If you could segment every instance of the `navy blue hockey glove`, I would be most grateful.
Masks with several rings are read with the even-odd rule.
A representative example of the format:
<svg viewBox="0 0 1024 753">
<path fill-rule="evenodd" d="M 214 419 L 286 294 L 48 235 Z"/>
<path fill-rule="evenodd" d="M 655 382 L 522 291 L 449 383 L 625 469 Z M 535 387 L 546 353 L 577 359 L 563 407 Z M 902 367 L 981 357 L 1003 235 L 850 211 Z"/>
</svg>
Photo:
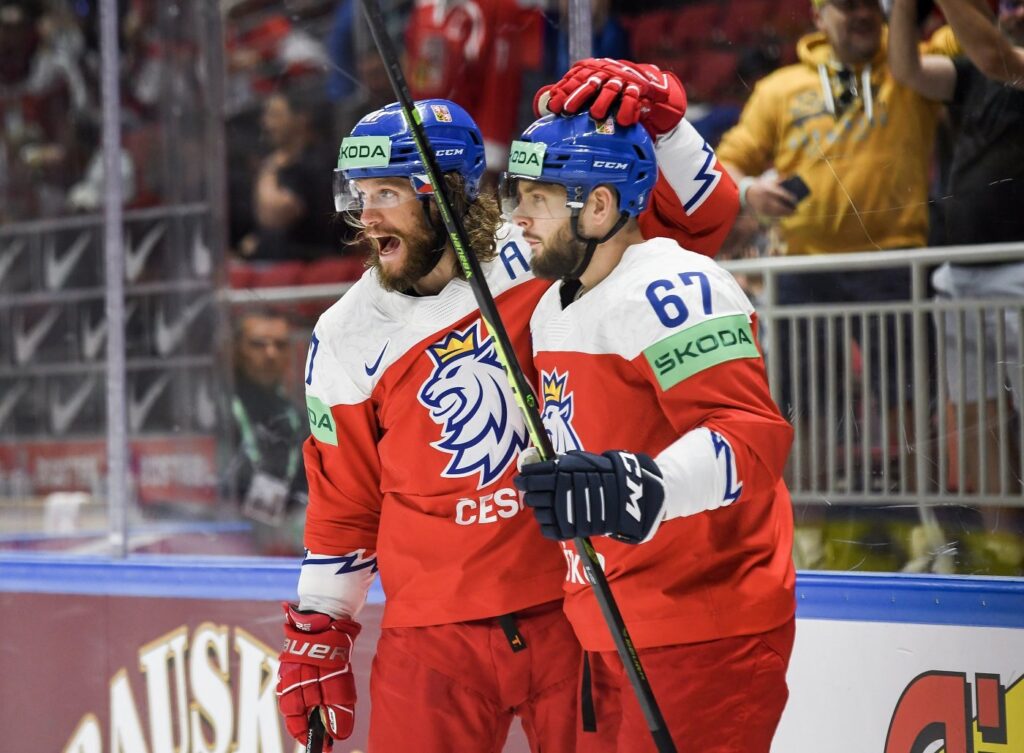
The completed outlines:
<svg viewBox="0 0 1024 753">
<path fill-rule="evenodd" d="M 621 451 L 608 451 L 600 455 L 583 451 L 571 451 L 552 460 L 523 465 L 513 482 L 525 493 L 523 501 L 533 509 L 544 536 L 558 540 L 601 535 L 608 535 L 620 541 L 635 544 L 649 540 L 654 534 L 663 516 L 664 490 L 661 473 L 654 461 L 646 454 Z"/>
</svg>

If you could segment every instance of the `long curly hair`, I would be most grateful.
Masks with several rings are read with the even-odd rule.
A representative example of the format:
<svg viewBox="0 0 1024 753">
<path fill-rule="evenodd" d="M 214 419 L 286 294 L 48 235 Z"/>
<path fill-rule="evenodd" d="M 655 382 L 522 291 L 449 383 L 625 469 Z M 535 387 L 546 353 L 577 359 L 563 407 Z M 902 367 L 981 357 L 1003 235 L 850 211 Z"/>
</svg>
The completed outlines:
<svg viewBox="0 0 1024 753">
<path fill-rule="evenodd" d="M 502 224 L 501 210 L 496 196 L 491 193 L 481 192 L 472 202 L 466 197 L 464 176 L 456 172 L 446 172 L 444 178 L 453 213 L 461 217 L 469 244 L 478 259 L 483 262 L 492 260 L 497 254 L 495 236 Z M 379 241 L 365 233 L 365 226 L 360 222 L 358 212 L 345 212 L 345 222 L 357 231 L 350 245 L 370 248 L 379 253 Z M 435 202 L 430 202 L 428 208 L 431 224 L 443 234 L 445 233 L 440 211 Z M 457 272 L 460 277 L 466 276 L 461 266 L 457 264 Z"/>
</svg>

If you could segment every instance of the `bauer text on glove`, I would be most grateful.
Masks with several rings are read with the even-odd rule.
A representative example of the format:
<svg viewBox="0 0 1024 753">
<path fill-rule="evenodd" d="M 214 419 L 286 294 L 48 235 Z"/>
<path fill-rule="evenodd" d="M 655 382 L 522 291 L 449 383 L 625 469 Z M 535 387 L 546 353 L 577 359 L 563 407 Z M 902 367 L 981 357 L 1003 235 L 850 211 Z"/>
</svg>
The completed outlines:
<svg viewBox="0 0 1024 753">
<path fill-rule="evenodd" d="M 277 688 L 278 703 L 290 735 L 300 742 L 306 742 L 308 730 L 308 718 L 313 709 L 321 709 L 327 733 L 333 741 L 350 737 L 353 728 L 356 691 L 350 661 L 354 641 L 361 628 L 359 624 L 350 620 L 336 619 L 318 612 L 302 612 L 285 603 L 284 648 L 279 657 L 280 664 Z M 324 751 L 330 751 L 330 742 L 325 742 Z"/>
</svg>

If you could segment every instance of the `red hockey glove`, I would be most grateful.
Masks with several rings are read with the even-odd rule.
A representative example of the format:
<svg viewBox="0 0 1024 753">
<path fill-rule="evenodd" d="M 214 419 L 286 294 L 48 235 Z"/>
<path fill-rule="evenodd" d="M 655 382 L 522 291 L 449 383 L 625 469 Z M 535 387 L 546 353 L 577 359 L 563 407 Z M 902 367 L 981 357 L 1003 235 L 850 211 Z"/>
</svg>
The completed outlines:
<svg viewBox="0 0 1024 753">
<path fill-rule="evenodd" d="M 607 58 L 591 58 L 577 62 L 558 83 L 538 91 L 534 99 L 534 109 L 538 116 L 548 113 L 574 115 L 588 108 L 592 117 L 598 120 L 606 118 L 613 107 L 617 104 L 616 123 L 625 126 L 641 123 L 653 138 L 673 130 L 685 114 L 687 103 L 685 90 L 679 80 L 673 73 L 660 70 L 657 66 Z"/>
<path fill-rule="evenodd" d="M 324 751 L 331 751 L 331 741 L 346 739 L 352 734 L 356 696 L 355 684 L 349 663 L 354 640 L 362 628 L 358 623 L 348 620 L 333 620 L 330 616 L 315 612 L 301 612 L 291 605 L 283 604 L 286 615 L 284 648 L 279 657 L 280 664 L 277 688 L 278 705 L 285 718 L 287 732 L 302 744 L 307 740 L 309 716 L 313 709 L 320 707 L 329 739 L 325 741 Z"/>
</svg>

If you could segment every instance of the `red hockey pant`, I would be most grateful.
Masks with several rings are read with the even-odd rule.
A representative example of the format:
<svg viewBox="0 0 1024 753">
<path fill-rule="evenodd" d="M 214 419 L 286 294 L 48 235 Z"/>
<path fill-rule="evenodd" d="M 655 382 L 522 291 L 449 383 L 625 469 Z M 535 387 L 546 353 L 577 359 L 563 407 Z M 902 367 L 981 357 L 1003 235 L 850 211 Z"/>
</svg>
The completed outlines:
<svg viewBox="0 0 1024 753">
<path fill-rule="evenodd" d="M 383 628 L 371 672 L 369 753 L 500 753 L 514 715 L 519 715 L 533 752 L 564 753 L 575 750 L 579 670 L 582 651 L 558 601 L 515 613 L 516 626 L 527 648 L 514 652 L 505 631 L 496 619 L 417 628 Z"/>
<path fill-rule="evenodd" d="M 639 650 L 640 658 L 677 749 L 705 753 L 767 753 L 789 693 L 785 678 L 795 634 L 794 619 L 764 634 Z M 589 653 L 597 732 L 580 732 L 576 751 L 580 753 L 656 753 L 651 735 L 618 655 L 614 652 Z"/>
</svg>

